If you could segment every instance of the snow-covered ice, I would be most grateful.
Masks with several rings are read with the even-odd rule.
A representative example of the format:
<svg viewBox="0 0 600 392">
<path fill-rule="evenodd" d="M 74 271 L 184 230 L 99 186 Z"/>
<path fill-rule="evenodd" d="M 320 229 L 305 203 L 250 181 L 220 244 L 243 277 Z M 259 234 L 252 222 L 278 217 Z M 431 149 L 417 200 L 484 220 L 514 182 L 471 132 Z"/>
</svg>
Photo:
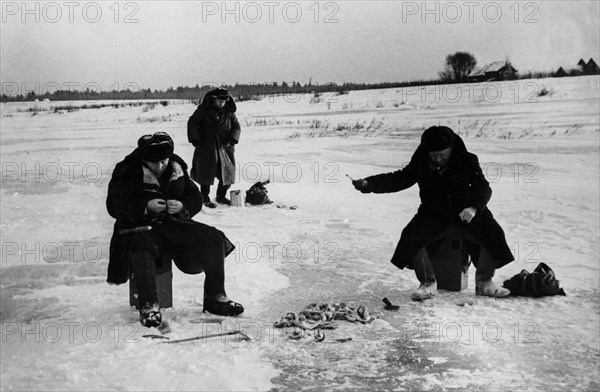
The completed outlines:
<svg viewBox="0 0 600 392">
<path fill-rule="evenodd" d="M 177 153 L 189 162 L 193 151 L 186 138 L 186 123 L 195 106 L 187 102 L 171 101 L 169 105 L 111 107 L 56 113 L 42 109 L 78 102 L 2 104 L 1 133 L 2 172 L 1 208 L 2 260 L 0 264 L 1 390 L 335 390 L 598 390 L 600 385 L 599 234 L 600 112 L 598 76 L 348 92 L 341 95 L 330 94 L 270 97 L 237 104 L 243 132 L 237 151 L 239 181 L 232 189 L 247 189 L 253 182 L 270 178 L 269 193 L 276 206 L 227 208 L 199 212 L 195 219 L 222 229 L 238 247 L 226 262 L 228 294 L 247 308 L 242 318 L 218 318 L 201 312 L 203 277 L 174 273 L 174 307 L 164 311 L 173 339 L 241 329 L 254 339 L 251 343 L 234 336 L 169 345 L 141 336 L 161 332 L 142 328 L 128 302 L 128 285 L 110 286 L 104 282 L 113 221 L 105 211 L 106 190 L 112 167 L 132 149 L 140 135 L 162 130 L 174 136 Z M 543 261 L 553 268 L 567 297 L 490 299 L 474 296 L 474 269 L 470 270 L 469 287 L 461 293 L 442 292 L 433 300 L 415 304 L 408 299 L 417 282 L 412 271 L 396 269 L 389 261 L 401 231 L 419 207 L 417 187 L 396 194 L 366 195 L 354 191 L 346 174 L 356 178 L 397 169 L 409 160 L 426 126 L 449 125 L 464 138 L 468 149 L 477 154 L 494 191 L 489 207 L 503 228 L 517 260 L 496 272 L 498 283 Z M 344 322 L 320 344 L 309 339 L 289 340 L 271 325 L 287 311 L 299 311 L 311 302 L 351 302 L 365 304 L 382 319 L 367 325 Z M 383 311 L 383 296 L 401 307 L 396 311 Z M 543 87 L 552 94 L 537 96 Z M 37 105 L 39 112 L 22 111 Z M 342 344 L 334 339 L 352 337 Z"/>
</svg>

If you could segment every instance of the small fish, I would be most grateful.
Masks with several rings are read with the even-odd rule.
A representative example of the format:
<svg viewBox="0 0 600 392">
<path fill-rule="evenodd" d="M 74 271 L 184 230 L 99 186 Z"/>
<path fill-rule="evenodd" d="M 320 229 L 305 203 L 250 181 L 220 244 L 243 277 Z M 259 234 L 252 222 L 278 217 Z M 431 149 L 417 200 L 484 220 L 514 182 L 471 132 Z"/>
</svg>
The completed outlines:
<svg viewBox="0 0 600 392">
<path fill-rule="evenodd" d="M 288 336 L 289 339 L 297 340 L 301 339 L 304 335 L 304 331 L 300 328 L 295 328 Z"/>
<path fill-rule="evenodd" d="M 324 340 L 325 338 L 326 337 L 324 332 L 323 332 L 319 329 L 317 329 L 314 336 L 315 341 L 320 342 Z"/>
<path fill-rule="evenodd" d="M 336 342 L 343 342 L 341 343 L 345 342 L 352 341 L 352 337 L 347 337 L 349 338 L 343 338 L 335 339 Z"/>
<path fill-rule="evenodd" d="M 288 312 L 285 317 L 286 318 L 290 320 L 297 320 L 297 316 L 295 312 Z"/>
<path fill-rule="evenodd" d="M 164 336 L 156 334 L 146 334 L 142 336 L 145 338 L 149 338 L 153 340 L 156 339 L 165 339 L 169 340 L 169 337 Z"/>
<path fill-rule="evenodd" d="M 312 329 L 337 329 L 338 327 L 338 325 L 336 323 L 332 322 L 320 322 L 316 324 Z"/>
<path fill-rule="evenodd" d="M 361 320 L 358 321 L 367 322 L 371 319 L 371 317 L 366 306 L 361 306 L 357 309 L 357 313 Z"/>
</svg>

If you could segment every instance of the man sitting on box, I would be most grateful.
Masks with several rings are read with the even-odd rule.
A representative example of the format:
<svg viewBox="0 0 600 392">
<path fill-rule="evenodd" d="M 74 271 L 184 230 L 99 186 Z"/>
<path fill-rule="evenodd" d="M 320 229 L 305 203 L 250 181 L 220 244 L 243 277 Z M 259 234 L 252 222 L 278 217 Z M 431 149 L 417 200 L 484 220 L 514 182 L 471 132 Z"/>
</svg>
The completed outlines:
<svg viewBox="0 0 600 392">
<path fill-rule="evenodd" d="M 418 182 L 421 204 L 417 213 L 403 231 L 391 262 L 401 269 L 406 267 L 414 269 L 421 286 L 410 295 L 413 300 L 423 300 L 433 297 L 437 292 L 436 278 L 426 246 L 439 238 L 451 228 L 468 233 L 477 239 L 481 245 L 480 255 L 473 260 L 476 265 L 476 294 L 500 298 L 508 296 L 510 292 L 506 289 L 495 285 L 492 280 L 495 270 L 514 260 L 513 256 L 508 246 L 502 229 L 486 206 L 491 196 L 492 191 L 482 172 L 476 155 L 468 152 L 462 139 L 449 128 L 441 125 L 426 129 L 421 138 L 421 143 L 413 155 L 409 164 L 403 169 L 390 173 L 377 175 L 353 181 L 354 188 L 364 193 L 383 193 L 396 192 L 409 188 Z"/>
<path fill-rule="evenodd" d="M 159 326 L 162 320 L 158 302 L 156 282 L 156 263 L 161 255 L 168 254 L 180 270 L 189 274 L 205 273 L 203 310 L 220 315 L 233 316 L 243 313 L 242 305 L 229 300 L 224 290 L 224 258 L 234 250 L 234 246 L 224 234 L 215 228 L 190 219 L 202 208 L 203 199 L 196 185 L 190 180 L 185 162 L 174 153 L 173 138 L 163 132 L 142 136 L 138 141 L 138 147 L 115 167 L 108 189 L 107 208 L 110 215 L 116 219 L 110 246 L 110 256 L 107 282 L 115 284 L 126 283 L 132 272 L 137 285 L 141 324 L 148 327 Z M 143 231 L 144 227 L 149 227 L 149 231 Z"/>
</svg>

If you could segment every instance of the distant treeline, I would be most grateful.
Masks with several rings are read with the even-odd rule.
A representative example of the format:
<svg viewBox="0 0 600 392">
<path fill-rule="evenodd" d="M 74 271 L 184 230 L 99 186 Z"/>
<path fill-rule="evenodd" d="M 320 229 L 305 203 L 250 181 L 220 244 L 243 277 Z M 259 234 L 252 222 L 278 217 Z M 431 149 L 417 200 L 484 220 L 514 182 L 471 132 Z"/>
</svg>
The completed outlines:
<svg viewBox="0 0 600 392">
<path fill-rule="evenodd" d="M 205 85 L 201 86 L 169 88 L 165 91 L 160 90 L 140 89 L 136 91 L 133 89 L 101 92 L 88 89 L 83 91 L 73 90 L 59 90 L 42 94 L 37 94 L 33 90 L 24 95 L 20 94 L 10 96 L 3 94 L 0 100 L 6 102 L 33 101 L 37 100 L 42 101 L 46 99 L 53 101 L 68 101 L 87 100 L 91 101 L 102 100 L 149 100 L 180 99 L 198 102 L 209 91 L 217 87 L 227 88 L 236 101 L 255 100 L 268 95 L 289 95 L 296 94 L 334 92 L 342 94 L 352 90 L 380 89 L 423 85 L 440 84 L 439 79 L 430 81 L 400 82 L 376 83 L 348 83 L 340 84 L 330 83 L 322 85 L 308 83 L 303 85 L 297 82 L 290 83 L 282 82 L 281 84 L 276 83 L 221 85 L 217 86 Z"/>
<path fill-rule="evenodd" d="M 301 84 L 297 82 L 289 83 L 284 82 L 280 83 L 243 84 L 212 86 L 206 85 L 201 86 L 169 88 L 165 91 L 160 90 L 142 89 L 137 90 L 131 89 L 116 91 L 97 91 L 88 89 L 81 91 L 75 90 L 59 90 L 42 94 L 31 91 L 26 94 L 9 95 L 1 94 L 0 102 L 41 101 L 45 100 L 56 101 L 77 101 L 86 100 L 90 101 L 105 100 L 154 100 L 177 99 L 189 100 L 198 103 L 207 92 L 216 87 L 222 87 L 228 89 L 230 93 L 237 101 L 256 100 L 268 95 L 286 95 L 311 93 L 316 94 L 328 92 L 334 92 L 338 94 L 345 94 L 349 91 L 362 90 L 396 88 L 445 84 L 453 82 L 437 80 L 427 80 L 404 82 L 365 83 L 344 83 L 340 85 L 335 83 L 319 84 Z M 547 73 L 530 73 L 526 75 L 520 75 L 519 78 L 536 78 L 553 76 Z"/>
</svg>

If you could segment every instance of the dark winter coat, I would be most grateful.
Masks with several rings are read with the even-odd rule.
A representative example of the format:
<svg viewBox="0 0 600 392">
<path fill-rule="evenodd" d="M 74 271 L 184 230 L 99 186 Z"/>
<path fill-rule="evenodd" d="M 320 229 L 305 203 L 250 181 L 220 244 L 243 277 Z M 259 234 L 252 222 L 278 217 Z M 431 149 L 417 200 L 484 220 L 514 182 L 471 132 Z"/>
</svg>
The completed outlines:
<svg viewBox="0 0 600 392">
<path fill-rule="evenodd" d="M 137 148 L 121 162 L 116 165 L 109 185 L 106 203 L 109 214 L 116 220 L 110 246 L 108 273 L 107 282 L 117 284 L 125 283 L 130 276 L 129 255 L 131 244 L 131 235 L 120 235 L 118 230 L 127 229 L 147 225 L 178 225 L 182 224 L 203 225 L 190 219 L 202 208 L 202 197 L 196 185 L 191 181 L 187 172 L 187 164 L 178 156 L 173 154 L 163 176 L 158 181 L 143 165 Z M 156 198 L 180 200 L 184 206 L 184 211 L 177 215 L 150 215 L 146 213 L 146 206 L 148 201 Z"/>
<path fill-rule="evenodd" d="M 451 157 L 444 171 L 440 174 L 434 169 L 423 143 L 417 148 L 406 168 L 391 173 L 376 175 L 365 179 L 368 184 L 366 191 L 376 193 L 397 192 L 418 184 L 421 204 L 416 214 L 403 231 L 391 262 L 401 269 L 407 267 L 411 268 L 412 257 L 424 246 L 437 239 L 451 226 L 473 235 L 490 254 L 495 261 L 497 269 L 515 259 L 508 246 L 502 229 L 486 206 L 491 197 L 492 191 L 480 167 L 477 156 L 468 152 L 461 138 L 448 128 L 449 138 L 452 142 L 452 152 Z M 475 207 L 478 211 L 470 223 L 463 222 L 458 215 L 467 207 Z"/>
<path fill-rule="evenodd" d="M 191 178 L 202 185 L 212 185 L 215 177 L 221 178 L 223 185 L 230 185 L 235 183 L 235 145 L 239 142 L 241 131 L 240 125 L 235 114 L 236 110 L 236 105 L 232 98 L 228 100 L 223 108 L 218 110 L 213 106 L 212 97 L 210 92 L 205 95 L 202 102 L 188 120 L 188 141 L 195 147 L 191 174 Z"/>
</svg>

